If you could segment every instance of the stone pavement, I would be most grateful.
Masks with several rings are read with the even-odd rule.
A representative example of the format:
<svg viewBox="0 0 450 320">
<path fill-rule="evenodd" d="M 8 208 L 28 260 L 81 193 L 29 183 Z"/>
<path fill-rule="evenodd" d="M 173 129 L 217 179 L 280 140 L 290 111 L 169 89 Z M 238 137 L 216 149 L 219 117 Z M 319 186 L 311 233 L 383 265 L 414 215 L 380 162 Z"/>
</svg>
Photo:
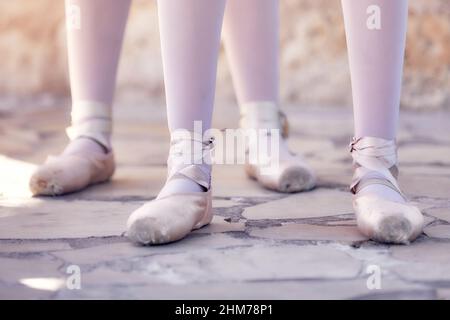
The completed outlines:
<svg viewBox="0 0 450 320">
<path fill-rule="evenodd" d="M 303 152 L 318 173 L 319 183 L 315 190 L 305 193 L 287 195 L 268 192 L 246 179 L 241 167 L 219 166 L 215 167 L 213 184 L 215 217 L 211 225 L 195 232 L 182 241 L 164 246 L 142 247 L 131 244 L 123 235 L 126 219 L 130 212 L 156 195 L 164 180 L 168 136 L 164 125 L 164 109 L 159 107 L 121 105 L 117 110 L 114 142 L 119 168 L 112 182 L 92 187 L 85 191 L 57 198 L 31 198 L 26 190 L 27 178 L 36 164 L 42 162 L 46 155 L 58 153 L 66 141 L 63 130 L 68 118 L 65 108 L 25 109 L 13 114 L 7 113 L 0 116 L 0 298 L 61 299 L 71 298 L 232 299 L 363 299 L 393 298 L 444 299 L 450 296 L 450 113 L 403 113 L 399 138 L 400 152 L 401 184 L 404 190 L 425 212 L 428 225 L 423 235 L 411 246 L 387 246 L 368 241 L 357 231 L 347 188 L 351 175 L 351 164 L 347 146 L 352 130 L 351 113 L 347 108 L 311 109 L 288 107 L 292 131 L 291 145 L 294 150 Z M 215 120 L 215 128 L 233 127 L 237 120 L 236 108 L 219 105 Z M 74 265 L 81 270 L 81 290 L 69 289 L 67 282 L 74 279 L 71 269 Z M 372 288 L 379 281 L 381 289 Z"/>
</svg>

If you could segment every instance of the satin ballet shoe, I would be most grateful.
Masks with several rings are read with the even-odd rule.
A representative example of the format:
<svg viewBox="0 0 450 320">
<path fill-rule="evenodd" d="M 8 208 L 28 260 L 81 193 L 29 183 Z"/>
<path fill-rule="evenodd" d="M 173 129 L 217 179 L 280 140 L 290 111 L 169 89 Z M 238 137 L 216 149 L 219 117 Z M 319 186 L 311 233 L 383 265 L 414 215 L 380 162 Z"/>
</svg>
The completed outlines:
<svg viewBox="0 0 450 320">
<path fill-rule="evenodd" d="M 50 156 L 43 165 L 39 166 L 32 176 L 29 183 L 29 187 L 33 195 L 50 195 L 54 196 L 76 191 L 80 191 L 90 185 L 107 181 L 113 174 L 115 170 L 115 163 L 113 154 L 109 139 L 112 130 L 111 111 L 111 106 L 99 102 L 83 100 L 74 102 L 71 115 L 72 121 L 72 125 L 66 129 L 66 133 L 72 141 L 79 138 L 88 138 L 94 141 L 100 145 L 105 149 L 106 153 L 91 153 L 87 154 L 75 153 L 62 154 L 58 156 Z"/>
<path fill-rule="evenodd" d="M 397 180 L 398 173 L 397 162 L 397 153 L 395 141 L 372 137 L 362 137 L 352 141 L 350 145 L 355 171 L 350 189 L 353 194 L 353 207 L 356 215 L 358 227 L 363 234 L 376 241 L 384 243 L 407 244 L 416 239 L 422 232 L 424 225 L 424 217 L 418 208 L 409 202 L 400 190 Z M 404 201 L 396 201 L 388 200 L 377 194 L 362 194 L 361 190 L 372 184 L 380 184 L 390 188 L 399 194 Z"/>
<path fill-rule="evenodd" d="M 290 159 L 285 158 L 281 160 L 277 168 L 269 173 L 264 173 L 265 166 L 261 166 L 260 164 L 256 164 L 246 163 L 244 168 L 246 173 L 249 178 L 256 180 L 259 184 L 268 189 L 284 193 L 293 193 L 312 189 L 315 185 L 315 178 L 314 174 L 310 168 L 299 155 L 292 155 Z"/>
<path fill-rule="evenodd" d="M 176 132 L 172 137 L 170 152 L 168 162 L 168 173 L 167 181 L 174 179 L 189 179 L 201 186 L 204 192 L 177 193 L 157 198 L 145 204 L 132 213 L 127 222 L 127 235 L 131 241 L 144 245 L 151 245 L 169 243 L 182 239 L 193 230 L 198 229 L 210 223 L 212 219 L 212 205 L 211 180 L 210 173 L 205 171 L 199 164 L 199 159 L 203 161 L 205 156 L 209 156 L 213 144 L 212 139 L 203 140 L 196 138 L 192 134 L 190 138 L 178 138 Z M 191 154 L 195 160 L 186 162 L 186 152 Z M 202 146 L 197 148 L 192 151 L 191 146 L 196 143 Z"/>
<path fill-rule="evenodd" d="M 57 156 L 52 156 L 48 157 L 45 163 L 37 168 L 30 178 L 29 187 L 33 195 L 47 195 L 54 196 L 79 191 L 90 185 L 108 181 L 115 171 L 115 164 L 113 152 L 110 151 L 105 154 L 94 154 L 87 156 L 75 154 L 64 154 Z"/>
<path fill-rule="evenodd" d="M 145 245 L 170 243 L 182 239 L 193 230 L 198 229 L 210 223 L 212 219 L 212 201 L 211 190 L 206 192 L 190 193 L 173 195 L 151 201 L 134 211 L 128 220 L 127 225 L 127 235 L 133 242 Z"/>
<path fill-rule="evenodd" d="M 248 103 L 241 106 L 241 115 L 240 126 L 244 129 L 267 130 L 267 138 L 270 142 L 270 130 L 273 129 L 279 130 L 280 148 L 285 148 L 284 152 L 279 152 L 279 157 L 275 166 L 273 166 L 269 171 L 267 161 L 247 161 L 245 165 L 245 171 L 247 176 L 255 180 L 262 186 L 268 189 L 285 193 L 291 193 L 309 190 L 315 187 L 316 179 L 315 174 L 302 157 L 289 151 L 287 145 L 287 141 L 289 130 L 288 122 L 286 117 L 279 109 L 277 105 L 271 102 L 257 102 L 253 103 Z M 250 144 L 258 145 L 258 140 L 250 141 Z M 271 159 L 267 159 L 269 163 Z"/>
</svg>

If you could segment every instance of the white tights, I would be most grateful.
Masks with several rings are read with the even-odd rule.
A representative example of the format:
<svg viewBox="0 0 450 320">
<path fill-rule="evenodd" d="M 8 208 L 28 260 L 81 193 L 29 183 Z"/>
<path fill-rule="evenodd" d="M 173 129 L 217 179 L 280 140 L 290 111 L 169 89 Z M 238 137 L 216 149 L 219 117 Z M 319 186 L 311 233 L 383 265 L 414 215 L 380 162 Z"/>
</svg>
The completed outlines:
<svg viewBox="0 0 450 320">
<path fill-rule="evenodd" d="M 355 137 L 372 136 L 392 140 L 396 137 L 399 109 L 407 22 L 408 0 L 342 0 L 342 4 L 344 16 L 352 84 L 355 131 Z M 403 202 L 403 198 L 396 192 L 390 188 L 383 185 L 370 185 L 361 190 L 358 194 L 367 194 L 374 193 L 388 200 Z"/>
<path fill-rule="evenodd" d="M 171 132 L 180 128 L 192 130 L 194 121 L 202 121 L 203 131 L 210 128 L 213 107 L 217 60 L 220 44 L 220 33 L 224 14 L 224 39 L 239 104 L 257 101 L 270 101 L 278 103 L 278 25 L 278 0 L 182 0 L 158 0 L 158 6 L 169 128 Z M 355 126 L 355 136 L 372 136 L 394 140 L 397 126 L 407 14 L 407 0 L 342 0 L 347 38 L 353 91 Z M 109 0 L 65 0 L 68 11 L 68 49 L 73 108 L 77 108 L 77 101 L 93 101 L 111 107 L 118 61 L 129 8 L 130 0 L 116 0 L 112 6 Z M 75 139 L 65 152 L 103 152 L 103 148 L 88 139 Z M 194 183 L 177 179 L 172 186 L 167 185 L 162 192 L 197 191 L 201 188 Z M 386 197 L 396 196 L 383 187 L 373 186 L 374 192 L 386 193 Z M 379 8 L 380 22 L 369 20 L 372 12 L 376 15 Z"/>
</svg>

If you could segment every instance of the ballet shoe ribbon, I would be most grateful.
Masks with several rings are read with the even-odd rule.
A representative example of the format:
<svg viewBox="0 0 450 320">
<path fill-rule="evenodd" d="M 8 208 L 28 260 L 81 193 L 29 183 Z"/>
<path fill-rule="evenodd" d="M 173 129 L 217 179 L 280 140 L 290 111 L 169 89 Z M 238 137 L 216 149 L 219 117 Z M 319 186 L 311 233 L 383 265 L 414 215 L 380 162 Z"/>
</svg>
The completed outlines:
<svg viewBox="0 0 450 320">
<path fill-rule="evenodd" d="M 358 138 L 354 138 L 350 144 L 350 151 L 356 168 L 350 188 L 355 195 L 364 186 L 376 183 L 380 183 L 392 188 L 404 197 L 403 193 L 400 190 L 396 177 L 398 173 L 397 166 L 397 150 L 395 141 L 374 137 L 362 137 Z"/>
<path fill-rule="evenodd" d="M 202 167 L 203 164 L 211 164 L 211 154 L 214 147 L 214 140 L 213 136 L 204 138 L 191 132 L 185 132 L 181 134 L 176 133 L 172 134 L 168 162 L 168 173 L 167 180 L 179 177 L 183 178 L 187 178 L 193 181 L 208 190 L 210 189 L 211 181 L 210 173 L 205 171 Z"/>
</svg>

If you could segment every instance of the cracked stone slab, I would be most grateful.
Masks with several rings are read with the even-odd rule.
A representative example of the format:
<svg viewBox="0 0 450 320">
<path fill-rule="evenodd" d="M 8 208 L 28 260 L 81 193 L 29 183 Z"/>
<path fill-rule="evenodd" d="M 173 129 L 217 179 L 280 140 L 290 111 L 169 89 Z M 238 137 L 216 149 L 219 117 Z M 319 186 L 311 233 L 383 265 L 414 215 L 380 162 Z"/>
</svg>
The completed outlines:
<svg viewBox="0 0 450 320">
<path fill-rule="evenodd" d="M 450 165 L 450 148 L 448 145 L 424 144 L 414 143 L 412 144 L 408 144 L 400 147 L 398 153 L 400 169 L 403 164 L 411 163 L 430 164 L 435 164 Z"/>
<path fill-rule="evenodd" d="M 352 226 L 356 227 L 357 226 L 357 222 L 355 219 L 351 219 L 343 220 L 345 219 L 340 219 L 336 221 L 327 221 L 326 224 L 328 226 Z"/>
<path fill-rule="evenodd" d="M 31 288 L 23 284 L 18 283 L 12 285 L 0 284 L 0 300 L 34 300 L 38 299 L 45 300 L 53 299 L 56 292 L 51 290 L 43 290 Z M 50 281 L 54 281 L 54 279 L 50 279 Z"/>
<path fill-rule="evenodd" d="M 433 217 L 427 216 L 425 214 L 424 219 L 424 226 L 428 226 L 435 221 L 437 220 Z M 420 207 L 419 208 L 420 210 Z"/>
<path fill-rule="evenodd" d="M 429 240 L 428 241 L 416 242 L 408 246 L 391 246 L 392 257 L 396 259 L 411 262 L 423 262 L 441 264 L 445 263 L 450 262 L 450 243 L 446 243 L 436 242 Z"/>
<path fill-rule="evenodd" d="M 401 165 L 399 168 L 401 172 L 405 175 L 441 175 L 446 176 L 450 178 L 450 165 L 443 166 L 439 165 L 432 165 L 428 164 L 416 165 L 407 164 L 405 165 Z"/>
<path fill-rule="evenodd" d="M 402 289 L 398 291 L 384 292 L 379 292 L 374 290 L 372 293 L 354 298 L 360 300 L 433 300 L 437 297 L 433 289 L 427 288 L 418 289 L 417 290 L 411 289 Z"/>
<path fill-rule="evenodd" d="M 365 236 L 361 234 L 355 226 L 327 226 L 291 223 L 288 223 L 281 226 L 254 229 L 249 232 L 251 236 L 271 239 L 288 240 L 325 240 L 341 242 L 356 242 L 368 240 Z"/>
<path fill-rule="evenodd" d="M 312 191 L 299 193 L 294 195 L 288 196 L 282 199 L 269 202 L 251 207 L 245 208 L 243 215 L 245 218 L 254 220 L 261 219 L 301 219 L 334 216 L 352 213 L 353 211 L 350 193 L 337 190 L 317 189 Z"/>
<path fill-rule="evenodd" d="M 297 106 L 289 111 L 289 116 L 290 128 L 294 129 L 293 135 L 297 132 L 317 137 L 329 138 L 334 135 L 339 134 L 346 137 L 346 143 L 349 143 L 353 133 L 352 118 L 351 113 L 346 113 L 341 111 L 335 111 L 331 108 L 327 108 L 324 110 L 300 112 L 299 111 Z M 327 128 L 327 130 L 323 130 L 323 128 Z"/>
<path fill-rule="evenodd" d="M 242 165 L 217 165 L 213 167 L 212 178 L 212 187 L 213 196 L 218 197 L 274 197 L 274 192 L 263 188 L 255 181 L 248 178 L 245 173 Z"/>
<path fill-rule="evenodd" d="M 350 162 L 350 157 L 347 148 L 337 147 L 334 144 L 330 139 L 324 138 L 308 137 L 308 138 L 292 136 L 288 141 L 291 150 L 304 156 L 307 162 L 313 166 L 318 163 L 322 164 L 326 163 L 326 166 L 317 166 L 317 169 L 330 168 L 337 170 L 341 169 L 345 166 L 344 162 Z"/>
<path fill-rule="evenodd" d="M 64 250 L 70 250 L 71 248 L 70 244 L 66 242 L 60 241 L 44 241 L 40 242 L 32 241 L 26 241 L 20 240 L 10 241 L 0 240 L 0 253 L 35 253 L 55 251 Z"/>
<path fill-rule="evenodd" d="M 23 155 L 31 154 L 37 142 L 29 141 L 24 140 L 16 128 L 13 132 L 6 133 L 2 132 L 2 138 L 0 142 L 0 150 L 2 150 L 2 153 L 7 154 L 12 156 Z"/>
<path fill-rule="evenodd" d="M 239 203 L 232 200 L 218 199 L 214 199 L 213 197 L 213 208 L 229 208 L 233 207 L 237 205 L 239 205 Z"/>
<path fill-rule="evenodd" d="M 300 246 L 292 245 L 274 246 L 259 245 L 255 246 L 231 248 L 227 250 L 198 250 L 188 253 L 152 256 L 139 259 L 133 264 L 132 269 L 138 272 L 147 272 L 150 281 L 162 283 L 177 284 L 232 281 L 271 281 L 295 279 L 344 279 L 356 277 L 360 270 L 361 266 L 360 262 L 355 260 L 345 253 L 328 246 Z"/>
<path fill-rule="evenodd" d="M 328 167 L 328 164 L 320 164 L 312 163 L 313 167 L 320 166 L 321 168 L 315 169 L 317 176 L 316 187 L 321 188 L 329 188 L 336 189 L 338 188 L 342 190 L 348 190 L 351 180 L 352 176 L 352 172 L 350 167 L 346 169 L 342 168 L 336 169 L 334 170 Z M 323 166 L 326 166 L 326 169 L 323 169 Z"/>
<path fill-rule="evenodd" d="M 53 252 L 52 255 L 70 264 L 76 264 L 82 267 L 83 272 L 83 266 L 95 266 L 102 263 L 122 259 L 131 259 L 129 258 L 144 256 L 152 254 L 152 251 L 146 247 L 134 245 L 128 242 L 124 238 L 124 242 L 118 243 L 110 243 L 84 248 Z"/>
<path fill-rule="evenodd" d="M 164 185 L 167 174 L 166 166 L 119 166 L 116 171 L 111 181 L 104 183 L 92 186 L 80 192 L 65 196 L 66 199 L 81 200 L 119 201 L 140 200 L 148 201 L 156 197 Z M 213 199 L 213 208 L 219 207 L 228 208 L 238 204 L 232 200 L 220 199 Z"/>
<path fill-rule="evenodd" d="M 137 273 L 132 270 L 122 271 L 117 271 L 103 266 L 89 272 L 84 272 L 82 267 L 81 270 L 81 290 L 70 290 L 62 287 L 55 295 L 56 299 L 84 299 L 88 298 L 107 299 L 130 299 L 139 298 L 140 288 L 145 287 L 156 296 L 164 296 L 158 292 L 158 288 L 154 284 L 150 284 L 147 275 L 144 273 Z"/>
<path fill-rule="evenodd" d="M 165 254 L 189 253 L 201 249 L 219 250 L 239 246 L 252 245 L 258 242 L 247 239 L 238 238 L 222 233 L 214 234 L 192 234 L 180 241 L 165 245 L 149 246 L 142 246 L 133 244 L 124 238 L 123 241 L 114 243 L 106 243 L 98 245 L 90 246 L 84 248 L 53 252 L 53 255 L 69 263 L 94 266 L 97 264 L 111 261 L 115 261 L 123 259 L 128 260 L 133 258 L 137 258 L 156 255 L 157 256 Z M 88 239 L 83 240 L 89 244 Z"/>
<path fill-rule="evenodd" d="M 400 185 L 405 194 L 415 196 L 423 196 L 427 197 L 449 199 L 450 197 L 450 178 L 445 176 L 437 175 L 433 176 L 427 175 L 404 175 L 400 170 Z"/>
<path fill-rule="evenodd" d="M 393 267 L 393 270 L 402 278 L 411 281 L 450 281 L 450 243 L 446 243 L 434 242 L 430 240 L 418 243 L 407 246 L 395 246 L 391 248 L 392 253 L 392 257 L 403 262 Z"/>
<path fill-rule="evenodd" d="M 410 281 L 437 282 L 446 282 L 450 281 L 450 269 L 449 262 L 445 265 L 440 265 L 433 263 L 409 263 L 396 266 L 392 268 L 398 275 L 401 278 Z"/>
<path fill-rule="evenodd" d="M 130 213 L 143 203 L 137 202 L 127 202 L 105 201 L 101 202 L 91 201 L 68 201 L 61 198 L 56 199 L 48 198 L 32 198 L 30 199 L 22 199 L 0 200 L 0 239 L 47 239 L 119 236 L 125 231 L 126 221 Z"/>
<path fill-rule="evenodd" d="M 450 288 L 441 288 L 437 290 L 437 299 L 442 300 L 450 300 Z"/>
<path fill-rule="evenodd" d="M 426 214 L 430 210 L 440 208 L 450 207 L 448 199 L 442 198 L 441 198 L 420 197 L 417 199 L 420 201 L 414 201 L 420 210 L 423 210 Z"/>
<path fill-rule="evenodd" d="M 0 282 L 8 285 L 19 284 L 25 279 L 56 278 L 61 279 L 63 276 L 59 270 L 62 265 L 62 262 L 48 256 L 40 257 L 31 256 L 27 258 L 6 258 L 0 257 Z"/>
<path fill-rule="evenodd" d="M 36 112 L 33 116 L 35 128 L 30 128 L 28 116 L 5 120 L 10 139 L 22 142 L 16 145 L 0 140 L 0 151 L 11 158 L 0 157 L 0 192 L 5 192 L 0 203 L 0 235 L 12 236 L 12 240 L 0 240 L 0 298 L 63 298 L 232 299 L 428 299 L 449 297 L 450 250 L 445 221 L 450 223 L 449 192 L 450 168 L 448 158 L 449 127 L 446 122 L 447 114 L 405 114 L 399 135 L 401 186 L 428 216 L 427 223 L 433 223 L 425 231 L 430 237 L 422 236 L 409 247 L 383 245 L 370 241 L 349 245 L 346 240 L 355 228 L 348 185 L 351 178 L 351 160 L 347 146 L 352 133 L 351 113 L 339 111 L 302 112 L 296 105 L 292 109 L 292 133 L 290 141 L 293 150 L 303 153 L 318 175 L 318 190 L 300 195 L 284 195 L 265 190 L 245 176 L 243 168 L 238 166 L 214 166 L 213 205 L 217 214 L 213 224 L 190 235 L 182 241 L 163 246 L 143 247 L 134 245 L 119 235 L 124 231 L 126 218 L 133 209 L 157 194 L 164 182 L 166 173 L 165 165 L 168 136 L 163 114 L 143 106 L 131 113 L 121 106 L 116 115 L 114 145 L 119 166 L 112 183 L 99 185 L 80 193 L 58 198 L 28 199 L 23 191 L 27 188 L 27 173 L 50 153 L 60 152 L 67 140 L 62 131 L 70 116 L 62 111 Z M 69 264 L 79 264 L 82 270 L 82 290 L 37 290 L 18 282 L 22 278 L 50 280 L 67 278 L 64 268 Z M 370 264 L 381 265 L 382 271 L 382 290 L 368 290 L 366 267 Z M 244 208 L 253 215 L 246 230 L 240 214 Z M 238 118 L 238 109 L 233 107 L 235 118 L 219 117 L 220 122 L 235 125 Z M 327 191 L 313 201 L 321 205 L 315 208 L 308 199 L 317 192 Z M 334 242 L 326 243 L 309 239 L 314 237 Z M 41 240 L 26 240 L 16 239 L 36 236 Z M 253 232 L 266 232 L 256 239 Z M 64 239 L 69 233 L 78 237 Z M 296 223 L 288 222 L 282 219 L 295 219 Z M 40 148 L 30 148 L 39 142 Z M 233 224 L 224 219 L 231 217 Z"/>
<path fill-rule="evenodd" d="M 308 137 L 308 139 L 304 139 L 303 137 L 293 136 L 288 141 L 289 147 L 295 152 L 299 152 L 304 155 L 308 155 L 315 156 L 319 154 L 328 152 L 335 149 L 334 144 L 330 140 L 326 138 L 322 138 Z M 342 156 L 340 154 L 339 158 Z"/>
<path fill-rule="evenodd" d="M 111 181 L 104 183 L 92 186 L 85 190 L 65 197 L 66 199 L 87 200 L 117 201 L 140 200 L 149 200 L 157 196 L 165 182 L 167 174 L 166 168 L 162 166 L 119 166 L 116 171 Z"/>
<path fill-rule="evenodd" d="M 374 298 L 397 293 L 397 296 L 407 298 L 411 296 L 410 292 L 427 292 L 431 291 L 424 286 L 393 280 L 386 281 L 385 285 L 380 290 L 371 290 L 366 287 L 367 278 L 361 278 L 346 280 L 339 280 L 325 281 L 321 280 L 275 281 L 263 281 L 223 283 L 194 283 L 181 286 L 173 284 L 150 283 L 142 274 L 134 274 L 115 272 L 103 269 L 99 269 L 91 274 L 86 275 L 84 279 L 88 284 L 84 286 L 82 292 L 75 290 L 61 290 L 56 297 L 63 299 L 87 298 L 92 299 L 96 298 L 147 299 L 173 299 L 177 300 L 194 299 L 237 299 L 250 300 L 254 299 L 263 300 L 294 299 L 361 299 L 365 297 Z M 134 286 L 126 285 L 133 282 Z"/>
<path fill-rule="evenodd" d="M 427 213 L 432 216 L 436 218 L 450 222 L 450 208 L 432 208 L 434 209 L 430 209 L 426 210 Z"/>
<path fill-rule="evenodd" d="M 450 225 L 437 225 L 435 226 L 431 226 L 427 227 L 424 229 L 424 233 L 428 236 L 433 238 L 450 239 Z"/>
<path fill-rule="evenodd" d="M 114 146 L 116 160 L 119 165 L 143 166 L 160 165 L 165 165 L 167 160 L 168 154 L 169 139 L 166 137 L 161 138 L 146 134 L 141 135 L 135 134 L 130 137 L 123 137 L 123 135 L 113 140 L 113 148 Z M 149 130 L 153 130 L 150 127 Z"/>
<path fill-rule="evenodd" d="M 442 112 L 422 113 L 418 116 L 417 114 L 405 112 L 402 115 L 402 119 L 400 122 L 400 132 L 405 131 L 409 131 L 414 133 L 414 137 L 426 137 L 433 140 L 437 142 L 450 142 L 450 132 L 448 124 L 448 112 Z"/>
<path fill-rule="evenodd" d="M 193 233 L 213 233 L 236 232 L 244 232 L 245 230 L 245 221 L 242 220 L 237 222 L 230 222 L 225 220 L 226 218 L 219 216 L 214 216 L 212 222 L 208 225 L 200 229 L 194 231 Z"/>
</svg>

